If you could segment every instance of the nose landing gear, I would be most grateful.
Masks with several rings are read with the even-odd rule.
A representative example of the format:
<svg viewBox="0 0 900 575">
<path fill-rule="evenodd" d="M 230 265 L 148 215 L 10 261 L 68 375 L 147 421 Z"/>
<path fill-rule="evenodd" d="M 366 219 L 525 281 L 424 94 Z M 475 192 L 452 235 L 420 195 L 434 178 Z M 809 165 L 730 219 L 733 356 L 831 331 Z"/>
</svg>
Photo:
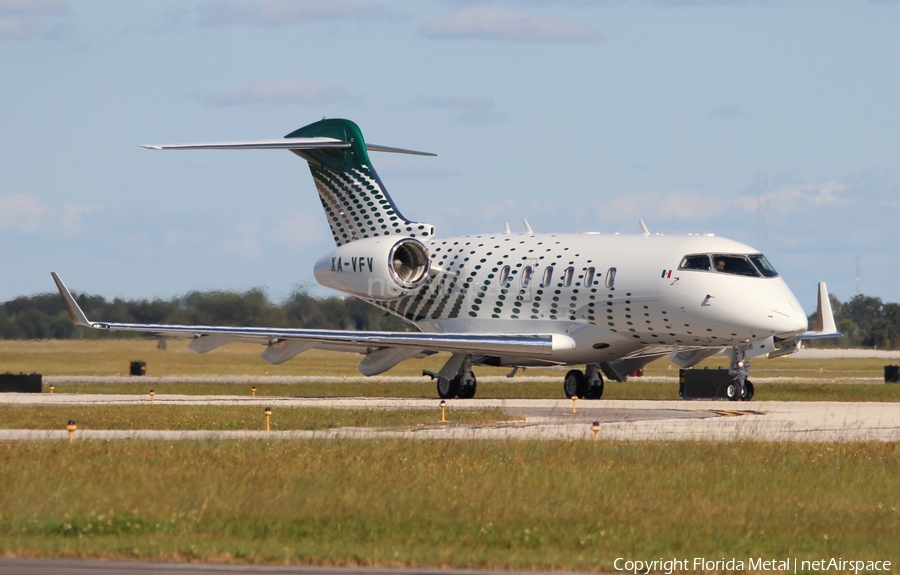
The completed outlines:
<svg viewBox="0 0 900 575">
<path fill-rule="evenodd" d="M 752 382 L 745 379 L 743 388 L 741 388 L 738 382 L 734 381 L 729 384 L 726 388 L 726 395 L 729 400 L 734 401 L 740 400 L 741 401 L 747 401 L 751 400 L 754 394 L 754 388 Z"/>
<path fill-rule="evenodd" d="M 726 388 L 726 395 L 730 401 L 749 401 L 754 396 L 754 388 L 752 383 L 746 378 L 749 374 L 750 362 L 747 358 L 747 349 L 738 347 L 733 347 L 729 355 L 731 359 L 729 369 L 729 374 L 734 376 L 734 380 Z"/>
</svg>

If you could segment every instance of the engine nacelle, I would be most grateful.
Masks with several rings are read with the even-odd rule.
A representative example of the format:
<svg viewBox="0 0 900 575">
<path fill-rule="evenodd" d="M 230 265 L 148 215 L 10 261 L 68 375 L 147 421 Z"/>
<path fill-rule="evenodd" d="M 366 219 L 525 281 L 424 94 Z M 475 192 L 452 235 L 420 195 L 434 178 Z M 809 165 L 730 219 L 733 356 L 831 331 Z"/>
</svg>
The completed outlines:
<svg viewBox="0 0 900 575">
<path fill-rule="evenodd" d="M 322 285 L 367 299 L 393 299 L 409 294 L 426 282 L 429 275 L 429 256 L 427 248 L 418 240 L 410 237 L 384 236 L 358 240 L 342 245 L 317 261 L 314 270 L 315 279 Z"/>
</svg>

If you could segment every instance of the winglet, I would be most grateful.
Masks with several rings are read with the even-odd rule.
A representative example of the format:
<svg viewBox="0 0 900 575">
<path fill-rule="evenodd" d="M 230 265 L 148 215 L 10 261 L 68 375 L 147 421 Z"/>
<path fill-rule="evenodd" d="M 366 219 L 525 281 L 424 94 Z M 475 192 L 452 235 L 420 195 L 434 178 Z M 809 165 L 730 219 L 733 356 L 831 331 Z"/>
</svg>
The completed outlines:
<svg viewBox="0 0 900 575">
<path fill-rule="evenodd" d="M 802 339 L 808 339 L 829 338 L 842 337 L 841 333 L 837 331 L 830 300 L 826 285 L 823 281 L 818 284 L 818 297 L 815 330 L 807 332 L 803 334 Z"/>
<path fill-rule="evenodd" d="M 837 331 L 830 300 L 825 282 L 819 282 L 818 287 L 817 317 L 815 331 L 820 332 L 831 333 Z"/>
<path fill-rule="evenodd" d="M 642 231 L 642 235 L 646 236 L 650 236 L 650 232 L 644 221 L 641 219 L 639 219 L 639 223 Z"/>
<path fill-rule="evenodd" d="M 62 298 L 69 314 L 74 324 L 90 327 L 93 327 L 71 293 L 59 277 L 55 272 L 51 272 L 51 276 L 56 284 Z"/>
</svg>

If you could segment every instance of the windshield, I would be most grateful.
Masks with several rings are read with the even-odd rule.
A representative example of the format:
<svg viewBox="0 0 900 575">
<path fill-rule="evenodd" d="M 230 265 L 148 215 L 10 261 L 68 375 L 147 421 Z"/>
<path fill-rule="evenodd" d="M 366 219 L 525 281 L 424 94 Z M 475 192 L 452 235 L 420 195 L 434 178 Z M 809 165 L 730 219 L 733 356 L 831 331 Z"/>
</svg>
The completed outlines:
<svg viewBox="0 0 900 575">
<path fill-rule="evenodd" d="M 684 270 L 708 271 L 750 277 L 777 277 L 778 273 L 764 255 L 760 254 L 745 255 L 739 254 L 689 254 L 682 258 L 679 269 Z"/>
<path fill-rule="evenodd" d="M 764 255 L 760 254 L 748 256 L 755 266 L 764 277 L 774 277 L 778 276 L 778 273 Z"/>
</svg>

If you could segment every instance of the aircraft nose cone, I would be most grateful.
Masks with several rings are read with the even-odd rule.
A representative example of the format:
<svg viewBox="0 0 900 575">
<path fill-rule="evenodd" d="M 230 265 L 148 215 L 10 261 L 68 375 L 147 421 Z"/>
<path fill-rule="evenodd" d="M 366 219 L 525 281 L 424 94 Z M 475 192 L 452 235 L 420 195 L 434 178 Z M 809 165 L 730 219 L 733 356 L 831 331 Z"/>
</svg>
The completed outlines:
<svg viewBox="0 0 900 575">
<path fill-rule="evenodd" d="M 785 287 L 786 292 L 785 296 L 780 302 L 773 306 L 768 315 L 772 321 L 771 328 L 776 336 L 785 338 L 803 334 L 808 328 L 808 320 L 806 315 L 801 306 L 794 295 Z"/>
</svg>

